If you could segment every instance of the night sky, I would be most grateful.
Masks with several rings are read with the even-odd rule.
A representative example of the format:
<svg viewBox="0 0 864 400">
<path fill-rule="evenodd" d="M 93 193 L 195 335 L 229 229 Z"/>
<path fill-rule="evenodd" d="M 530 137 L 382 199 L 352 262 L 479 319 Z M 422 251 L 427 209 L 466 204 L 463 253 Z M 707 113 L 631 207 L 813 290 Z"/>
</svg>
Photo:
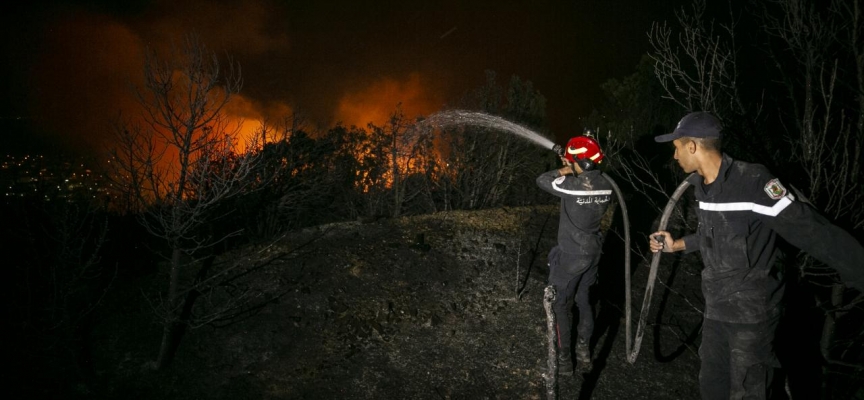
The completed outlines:
<svg viewBox="0 0 864 400">
<path fill-rule="evenodd" d="M 547 115 L 552 132 L 560 138 L 582 130 L 578 118 L 589 114 L 600 95 L 599 84 L 610 78 L 631 75 L 641 55 L 648 50 L 647 33 L 652 21 L 674 20 L 674 8 L 690 2 L 680 0 L 446 1 L 147 1 L 116 2 L 107 0 L 45 1 L 40 5 L 3 5 L 0 114 L 2 141 L 11 149 L 38 136 L 44 142 L 86 151 L 102 148 L 107 142 L 109 123 L 121 113 L 136 112 L 130 85 L 140 82 L 143 49 L 148 46 L 162 51 L 188 33 L 196 33 L 211 50 L 232 56 L 241 65 L 244 84 L 240 99 L 232 104 L 231 114 L 252 121 L 278 118 L 296 109 L 318 128 L 328 128 L 340 121 L 347 125 L 381 124 L 401 101 L 406 116 L 427 115 L 456 100 L 467 91 L 483 84 L 485 69 L 495 70 L 502 85 L 513 75 L 532 82 L 547 99 Z"/>
</svg>

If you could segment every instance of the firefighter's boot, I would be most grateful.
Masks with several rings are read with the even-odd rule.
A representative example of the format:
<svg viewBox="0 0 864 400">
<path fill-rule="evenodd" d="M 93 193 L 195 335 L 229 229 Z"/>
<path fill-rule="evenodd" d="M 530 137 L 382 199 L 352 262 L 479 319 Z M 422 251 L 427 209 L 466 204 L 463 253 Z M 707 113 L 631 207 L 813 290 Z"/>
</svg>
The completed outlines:
<svg viewBox="0 0 864 400">
<path fill-rule="evenodd" d="M 590 369 L 591 365 L 591 354 L 589 345 L 588 341 L 582 338 L 577 339 L 577 344 L 575 352 L 576 354 L 576 359 L 578 363 L 580 368 L 585 369 Z"/>
<path fill-rule="evenodd" d="M 558 374 L 562 376 L 569 376 L 573 375 L 574 369 L 573 360 L 571 354 L 570 348 L 559 348 L 558 359 Z"/>
</svg>

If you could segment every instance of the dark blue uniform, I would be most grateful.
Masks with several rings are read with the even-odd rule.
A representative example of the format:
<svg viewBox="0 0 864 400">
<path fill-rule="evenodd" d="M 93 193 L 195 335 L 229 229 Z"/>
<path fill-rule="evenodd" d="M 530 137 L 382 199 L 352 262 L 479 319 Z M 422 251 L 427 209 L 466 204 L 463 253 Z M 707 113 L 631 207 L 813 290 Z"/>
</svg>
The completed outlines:
<svg viewBox="0 0 864 400">
<path fill-rule="evenodd" d="M 558 323 L 559 347 L 571 349 L 571 324 L 570 311 L 575 301 L 579 311 L 578 335 L 581 339 L 589 340 L 593 331 L 594 322 L 588 296 L 588 288 L 596 281 L 597 267 L 601 253 L 603 240 L 600 231 L 601 221 L 610 204 L 613 186 L 602 175 L 600 171 L 586 171 L 579 175 L 558 176 L 557 169 L 540 175 L 536 180 L 538 186 L 549 193 L 561 198 L 560 214 L 558 232 L 558 245 L 549 255 L 550 267 L 549 284 L 555 286 L 557 294 L 553 307 Z"/>
<path fill-rule="evenodd" d="M 703 185 L 703 176 L 693 175 L 690 179 L 698 205 L 699 226 L 696 233 L 683 237 L 686 252 L 700 251 L 704 266 L 702 273 L 702 290 L 705 300 L 705 315 L 700 353 L 702 363 L 700 378 L 703 399 L 764 398 L 773 368 L 778 365 L 772 348 L 778 319 L 782 312 L 783 282 L 782 272 L 777 267 L 779 252 L 776 246 L 777 235 L 838 271 L 847 285 L 861 289 L 864 284 L 864 248 L 848 233 L 832 224 L 808 205 L 799 201 L 762 165 L 736 161 L 724 153 L 717 179 L 709 185 Z"/>
</svg>

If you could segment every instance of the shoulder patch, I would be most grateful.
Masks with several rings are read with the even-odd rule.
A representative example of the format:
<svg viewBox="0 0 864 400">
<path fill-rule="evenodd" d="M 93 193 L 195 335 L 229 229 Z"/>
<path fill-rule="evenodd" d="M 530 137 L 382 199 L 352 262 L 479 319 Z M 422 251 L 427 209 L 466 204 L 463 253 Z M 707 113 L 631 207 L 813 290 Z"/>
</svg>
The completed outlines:
<svg viewBox="0 0 864 400">
<path fill-rule="evenodd" d="M 780 183 L 779 179 L 775 178 L 766 183 L 764 190 L 772 200 L 777 200 L 783 197 L 787 194 L 786 188 Z"/>
</svg>

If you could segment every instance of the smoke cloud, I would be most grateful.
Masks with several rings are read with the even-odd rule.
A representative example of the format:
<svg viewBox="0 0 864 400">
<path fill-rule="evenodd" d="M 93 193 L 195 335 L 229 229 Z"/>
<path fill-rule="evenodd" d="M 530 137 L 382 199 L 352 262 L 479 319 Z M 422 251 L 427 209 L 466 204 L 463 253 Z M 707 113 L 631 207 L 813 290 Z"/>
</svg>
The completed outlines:
<svg viewBox="0 0 864 400">
<path fill-rule="evenodd" d="M 381 0 L 371 3 L 342 0 L 323 2 L 161 0 L 120 3 L 106 0 L 55 0 L 39 5 L 6 5 L 1 28 L 7 39 L 2 49 L 10 61 L 2 67 L 5 118 L 26 117 L 56 142 L 90 152 L 110 144 L 110 125 L 118 116 L 138 113 L 133 88 L 141 85 L 144 50 L 150 48 L 164 56 L 188 34 L 194 34 L 226 63 L 229 58 L 241 66 L 244 89 L 226 111 L 250 124 L 279 121 L 296 111 L 315 129 L 325 129 L 338 122 L 365 127 L 367 123 L 383 124 L 399 105 L 407 118 L 431 113 L 483 83 L 485 69 L 495 70 L 503 83 L 513 74 L 530 81 L 546 98 L 552 132 L 582 131 L 577 118 L 588 113 L 598 94 L 597 82 L 632 71 L 652 15 L 642 2 L 619 0 L 594 4 L 590 2 L 468 4 L 455 0 L 412 2 Z M 665 0 L 650 7 L 661 8 Z"/>
</svg>

